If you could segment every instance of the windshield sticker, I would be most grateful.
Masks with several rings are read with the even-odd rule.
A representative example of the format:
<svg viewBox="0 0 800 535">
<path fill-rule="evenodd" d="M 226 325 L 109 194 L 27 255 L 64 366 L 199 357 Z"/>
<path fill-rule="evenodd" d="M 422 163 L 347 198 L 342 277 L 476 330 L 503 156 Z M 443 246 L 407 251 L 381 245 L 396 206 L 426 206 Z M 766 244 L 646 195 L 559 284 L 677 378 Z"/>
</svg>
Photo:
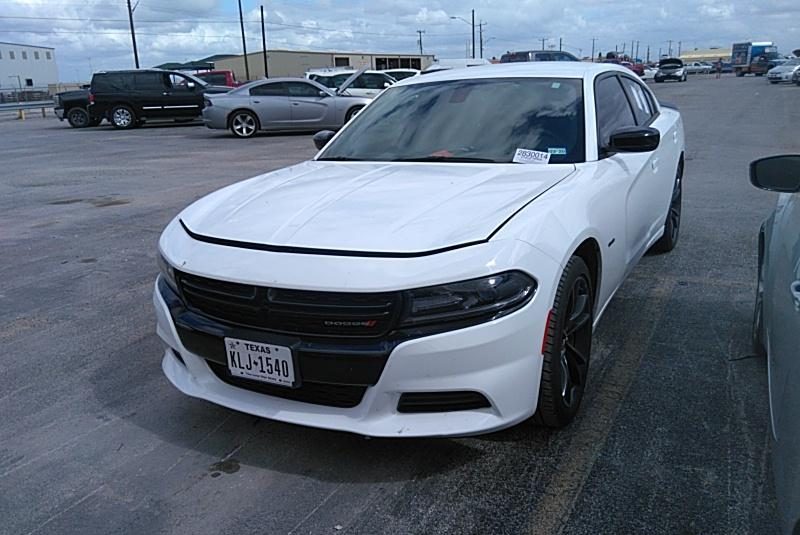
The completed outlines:
<svg viewBox="0 0 800 535">
<path fill-rule="evenodd" d="M 553 82 L 551 86 L 552 89 L 559 89 L 561 84 L 558 82 Z"/>
<path fill-rule="evenodd" d="M 548 148 L 548 153 L 552 155 L 565 155 L 568 153 L 567 152 L 566 148 L 558 147 L 554 148 L 550 147 L 552 148 Z"/>
<path fill-rule="evenodd" d="M 548 152 L 517 148 L 512 161 L 513 163 L 530 164 L 548 164 L 551 154 Z"/>
</svg>

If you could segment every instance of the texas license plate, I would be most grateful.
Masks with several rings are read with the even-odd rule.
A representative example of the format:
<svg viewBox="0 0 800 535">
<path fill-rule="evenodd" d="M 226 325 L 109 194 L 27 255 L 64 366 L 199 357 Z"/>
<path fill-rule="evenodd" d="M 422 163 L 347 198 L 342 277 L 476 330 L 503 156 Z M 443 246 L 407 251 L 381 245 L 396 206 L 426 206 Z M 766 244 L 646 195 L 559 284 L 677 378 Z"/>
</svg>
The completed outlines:
<svg viewBox="0 0 800 535">
<path fill-rule="evenodd" d="M 293 386 L 295 382 L 295 377 L 292 353 L 289 347 L 226 337 L 225 342 L 229 372 L 234 376 L 252 380 L 287 386 Z"/>
</svg>

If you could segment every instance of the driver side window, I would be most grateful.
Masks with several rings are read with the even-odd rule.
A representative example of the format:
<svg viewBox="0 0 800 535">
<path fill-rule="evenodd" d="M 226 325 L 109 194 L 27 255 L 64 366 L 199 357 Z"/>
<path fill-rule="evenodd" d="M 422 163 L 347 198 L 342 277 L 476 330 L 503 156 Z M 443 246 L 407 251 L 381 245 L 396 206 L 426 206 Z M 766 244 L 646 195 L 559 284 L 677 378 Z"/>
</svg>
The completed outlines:
<svg viewBox="0 0 800 535">
<path fill-rule="evenodd" d="M 597 120 L 598 141 L 601 149 L 607 146 L 612 133 L 619 128 L 631 126 L 636 126 L 636 121 L 627 97 L 617 76 L 609 76 L 598 80 L 595 84 L 595 101 Z"/>
<path fill-rule="evenodd" d="M 167 79 L 167 86 L 173 90 L 184 91 L 188 91 L 192 89 L 189 85 L 190 80 L 183 76 L 174 73 L 165 75 Z"/>
</svg>

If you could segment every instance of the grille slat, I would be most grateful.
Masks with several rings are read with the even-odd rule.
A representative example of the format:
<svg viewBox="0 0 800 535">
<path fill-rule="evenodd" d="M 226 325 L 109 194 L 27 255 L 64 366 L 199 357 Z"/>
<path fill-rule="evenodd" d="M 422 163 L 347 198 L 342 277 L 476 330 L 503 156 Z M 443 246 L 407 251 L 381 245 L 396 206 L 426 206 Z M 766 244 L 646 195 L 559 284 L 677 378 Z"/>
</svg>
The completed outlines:
<svg viewBox="0 0 800 535">
<path fill-rule="evenodd" d="M 392 330 L 395 326 L 401 303 L 400 292 L 363 293 L 341 292 L 325 292 L 269 288 L 218 280 L 176 272 L 182 295 L 188 307 L 202 314 L 234 325 L 257 328 L 278 333 L 334 338 L 347 337 L 373 338 L 383 336 Z"/>
</svg>

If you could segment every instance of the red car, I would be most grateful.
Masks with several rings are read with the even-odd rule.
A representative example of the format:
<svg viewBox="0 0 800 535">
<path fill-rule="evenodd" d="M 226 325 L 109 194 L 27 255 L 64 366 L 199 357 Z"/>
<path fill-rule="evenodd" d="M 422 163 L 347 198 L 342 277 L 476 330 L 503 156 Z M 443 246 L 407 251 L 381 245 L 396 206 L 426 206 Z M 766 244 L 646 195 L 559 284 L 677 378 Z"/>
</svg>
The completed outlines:
<svg viewBox="0 0 800 535">
<path fill-rule="evenodd" d="M 217 70 L 215 71 L 208 71 L 195 74 L 195 76 L 212 85 L 220 86 L 237 87 L 242 84 L 236 80 L 233 72 L 229 70 Z"/>
<path fill-rule="evenodd" d="M 644 64 L 640 63 L 632 63 L 628 61 L 624 61 L 617 59 L 605 59 L 602 63 L 612 63 L 620 65 L 625 67 L 631 70 L 635 73 L 640 77 L 644 77 Z"/>
</svg>

